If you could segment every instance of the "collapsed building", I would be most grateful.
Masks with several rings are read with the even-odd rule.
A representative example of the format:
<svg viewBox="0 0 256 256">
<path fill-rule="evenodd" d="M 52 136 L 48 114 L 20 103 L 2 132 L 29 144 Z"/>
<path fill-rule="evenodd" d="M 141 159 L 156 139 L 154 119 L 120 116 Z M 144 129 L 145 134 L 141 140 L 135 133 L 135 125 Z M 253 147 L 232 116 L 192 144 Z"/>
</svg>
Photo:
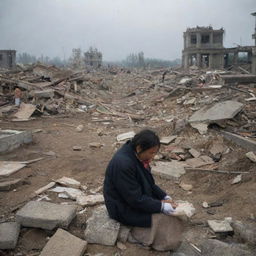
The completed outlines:
<svg viewBox="0 0 256 256">
<path fill-rule="evenodd" d="M 94 50 L 91 46 L 90 49 L 86 52 L 84 54 L 84 61 L 86 66 L 90 66 L 94 68 L 98 68 L 102 66 L 102 53 L 95 48 Z"/>
<path fill-rule="evenodd" d="M 243 66 L 252 73 L 256 74 L 256 41 L 255 46 L 239 46 L 232 48 L 225 48 L 223 45 L 223 41 L 224 29 L 213 29 L 211 26 L 207 27 L 200 27 L 198 26 L 194 28 L 189 28 L 183 33 L 184 41 L 184 48 L 182 52 L 182 65 L 185 69 L 191 66 L 196 66 L 200 68 L 209 68 L 214 69 L 223 68 L 227 68 L 231 66 Z M 251 36 L 256 40 L 256 32 Z M 251 15 L 256 16 L 256 12 Z"/>
<path fill-rule="evenodd" d="M 16 66 L 16 51 L 14 50 L 0 50 L 0 68 L 11 69 L 15 68 Z"/>
</svg>

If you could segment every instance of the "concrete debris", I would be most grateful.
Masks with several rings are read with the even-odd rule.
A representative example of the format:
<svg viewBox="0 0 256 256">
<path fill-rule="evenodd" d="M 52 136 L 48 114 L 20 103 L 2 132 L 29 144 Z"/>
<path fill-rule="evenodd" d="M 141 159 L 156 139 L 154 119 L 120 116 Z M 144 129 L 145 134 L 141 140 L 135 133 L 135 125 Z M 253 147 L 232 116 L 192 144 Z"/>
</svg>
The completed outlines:
<svg viewBox="0 0 256 256">
<path fill-rule="evenodd" d="M 14 189 L 23 183 L 23 180 L 21 179 L 1 179 L 0 182 L 0 191 L 9 191 Z"/>
<path fill-rule="evenodd" d="M 56 185 L 56 182 L 50 182 L 50 183 L 42 187 L 35 191 L 35 194 L 38 195 L 45 192 L 46 191 Z"/>
<path fill-rule="evenodd" d="M 168 145 L 172 142 L 176 140 L 175 139 L 178 137 L 176 136 L 169 136 L 167 137 L 163 137 L 160 139 L 160 143 L 164 145 Z"/>
<path fill-rule="evenodd" d="M 69 198 L 73 200 L 77 200 L 78 197 L 85 196 L 84 192 L 79 189 L 74 188 L 70 187 L 64 187 L 58 186 L 50 190 L 49 191 L 57 193 L 63 193 L 67 195 L 68 197 Z"/>
<path fill-rule="evenodd" d="M 80 146 L 73 146 L 73 151 L 81 151 L 82 149 L 82 147 Z"/>
<path fill-rule="evenodd" d="M 78 132 L 82 132 L 84 129 L 84 125 L 80 124 L 82 125 L 78 125 L 75 130 Z"/>
<path fill-rule="evenodd" d="M 16 219 L 18 223 L 25 227 L 32 227 L 45 229 L 49 230 L 53 230 L 54 228 L 59 227 L 67 228 L 73 219 L 76 215 L 76 211 L 77 207 L 73 205 L 63 205 L 46 202 L 40 201 L 42 202 L 30 201 L 23 208 L 18 211 L 16 215 Z"/>
<path fill-rule="evenodd" d="M 19 110 L 15 115 L 15 117 L 19 119 L 19 120 L 23 120 L 24 121 L 29 120 L 29 119 L 34 112 L 36 108 L 37 107 L 31 104 L 29 104 L 21 103 Z"/>
<path fill-rule="evenodd" d="M 181 175 L 185 174 L 185 168 L 184 170 L 185 165 L 184 163 L 177 161 L 173 160 L 175 161 L 169 162 L 158 161 L 155 166 L 152 166 L 152 173 L 156 175 L 160 176 L 167 179 L 176 179 L 180 177 L 181 177 Z"/>
<path fill-rule="evenodd" d="M 41 256 L 83 256 L 87 248 L 87 242 L 77 237 L 62 229 L 58 229 L 54 235 L 52 236 L 43 249 L 40 255 Z"/>
<path fill-rule="evenodd" d="M 254 223 L 249 223 L 251 224 L 244 223 L 240 221 L 232 221 L 231 225 L 233 228 L 235 235 L 241 240 L 249 244 L 254 245 L 256 244 L 256 224 Z"/>
<path fill-rule="evenodd" d="M 119 223 L 114 220 L 109 218 L 107 211 L 105 207 L 106 206 L 101 206 L 94 210 L 92 217 L 89 218 L 86 223 L 87 225 L 85 232 L 85 237 L 87 242 L 89 243 L 93 243 L 112 246 L 115 245 L 118 235 L 120 227 L 120 223 Z"/>
<path fill-rule="evenodd" d="M 89 147 L 94 148 L 100 148 L 104 146 L 104 144 L 97 142 L 91 142 L 93 143 L 89 143 Z"/>
<path fill-rule="evenodd" d="M 0 130 L 0 153 L 6 153 L 11 151 L 19 147 L 23 144 L 27 144 L 32 142 L 32 134 L 30 131 L 26 131 L 8 130 Z"/>
<path fill-rule="evenodd" d="M 95 195 L 87 195 L 89 196 L 85 195 L 79 196 L 76 198 L 77 203 L 82 206 L 92 206 L 97 204 L 104 203 L 104 199 L 103 195 L 99 194 L 97 196 L 97 194 Z"/>
<path fill-rule="evenodd" d="M 239 102 L 233 101 L 226 101 L 224 102 L 220 102 L 216 104 L 210 108 L 208 108 L 208 106 L 203 107 L 203 108 L 196 112 L 190 117 L 189 121 L 190 123 L 197 122 L 205 122 L 210 123 L 227 119 L 231 119 L 232 118 L 243 109 L 243 104 Z"/>
<path fill-rule="evenodd" d="M 182 182 L 178 185 L 184 190 L 187 191 L 191 191 L 193 187 L 193 185 L 189 184 L 187 184 Z"/>
<path fill-rule="evenodd" d="M 193 167 L 191 168 L 196 168 L 201 167 L 207 165 L 214 164 L 214 161 L 209 157 L 205 155 L 201 156 L 197 158 L 194 158 L 186 160 L 186 163 L 187 165 Z"/>
<path fill-rule="evenodd" d="M 191 126 L 197 130 L 198 130 L 198 132 L 202 135 L 203 135 L 207 134 L 208 128 L 208 124 L 204 123 L 190 123 Z"/>
<path fill-rule="evenodd" d="M 209 226 L 215 233 L 232 232 L 233 230 L 233 229 L 229 223 L 225 219 L 224 221 L 218 220 L 208 220 L 207 222 Z"/>
<path fill-rule="evenodd" d="M 18 171 L 26 166 L 27 165 L 21 162 L 7 161 L 0 161 L 0 177 L 3 176 L 9 176 L 14 173 Z"/>
<path fill-rule="evenodd" d="M 246 157 L 250 159 L 252 162 L 256 163 L 256 156 L 254 152 L 247 152 L 246 155 Z"/>
<path fill-rule="evenodd" d="M 232 181 L 231 184 L 236 184 L 241 182 L 242 180 L 242 174 L 237 175 Z"/>
<path fill-rule="evenodd" d="M 135 133 L 134 131 L 130 131 L 132 132 L 128 132 L 126 133 L 120 134 L 117 136 L 117 140 L 118 142 L 121 141 L 132 139 L 134 137 Z"/>
<path fill-rule="evenodd" d="M 17 243 L 20 230 L 20 226 L 18 223 L 14 222 L 7 222 L 5 223 L 1 223 L 0 226 L 0 249 L 2 250 L 9 249 L 13 249 L 15 248 Z"/>
<path fill-rule="evenodd" d="M 118 249 L 122 250 L 122 251 L 127 249 L 127 247 L 125 246 L 126 245 L 120 242 L 117 242 L 117 245 L 116 245 Z"/>
<path fill-rule="evenodd" d="M 201 157 L 200 156 L 201 154 L 196 150 L 192 148 L 190 150 L 189 148 L 189 153 L 195 158 Z"/>
<path fill-rule="evenodd" d="M 73 188 L 80 188 L 81 184 L 80 182 L 72 178 L 67 177 L 63 177 L 61 178 L 56 180 L 56 183 L 60 184 L 64 186 L 67 186 Z"/>
<path fill-rule="evenodd" d="M 193 204 L 190 203 L 186 201 L 176 200 L 178 201 L 176 201 L 178 205 L 176 209 L 175 208 L 175 212 L 171 215 L 176 216 L 188 216 L 186 217 L 191 218 L 195 213 L 195 209 L 193 205 Z"/>
</svg>

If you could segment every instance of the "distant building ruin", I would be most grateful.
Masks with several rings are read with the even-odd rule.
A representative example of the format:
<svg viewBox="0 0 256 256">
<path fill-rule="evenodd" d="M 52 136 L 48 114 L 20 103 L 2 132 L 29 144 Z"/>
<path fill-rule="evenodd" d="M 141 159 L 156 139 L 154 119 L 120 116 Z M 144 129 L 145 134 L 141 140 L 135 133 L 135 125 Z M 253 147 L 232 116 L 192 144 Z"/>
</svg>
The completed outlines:
<svg viewBox="0 0 256 256">
<path fill-rule="evenodd" d="M 86 66 L 90 66 L 94 68 L 98 68 L 102 66 L 102 53 L 97 50 L 96 47 L 94 50 L 91 46 L 89 50 L 90 51 L 85 52 L 84 55 L 84 61 Z"/>
<path fill-rule="evenodd" d="M 232 48 L 225 48 L 223 45 L 223 41 L 224 29 L 213 29 L 211 26 L 207 27 L 200 27 L 198 26 L 194 28 L 189 28 L 183 33 L 184 41 L 184 48 L 182 52 L 182 65 L 184 68 L 188 68 L 191 66 L 196 66 L 200 68 L 208 68 L 212 69 L 225 68 L 232 66 L 237 66 L 248 65 L 251 72 L 256 74 L 256 47 L 250 46 L 239 46 Z M 255 34 L 252 35 L 255 40 L 255 46 L 256 44 L 256 27 L 255 29 Z M 256 13 L 252 14 L 252 15 L 256 16 Z"/>
<path fill-rule="evenodd" d="M 14 50 L 0 50 L 0 68 L 10 69 L 14 69 L 16 66 L 16 51 Z"/>
</svg>

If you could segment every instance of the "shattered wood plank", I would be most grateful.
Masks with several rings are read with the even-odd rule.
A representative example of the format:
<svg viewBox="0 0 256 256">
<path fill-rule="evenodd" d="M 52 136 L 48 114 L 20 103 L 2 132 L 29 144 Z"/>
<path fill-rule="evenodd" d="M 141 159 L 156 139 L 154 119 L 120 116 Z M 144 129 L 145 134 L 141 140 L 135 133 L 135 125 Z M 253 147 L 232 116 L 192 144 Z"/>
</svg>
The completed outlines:
<svg viewBox="0 0 256 256">
<path fill-rule="evenodd" d="M 36 109 L 36 106 L 31 104 L 29 104 L 21 103 L 20 107 L 18 111 L 14 116 L 18 118 L 19 119 L 29 119 Z"/>
</svg>

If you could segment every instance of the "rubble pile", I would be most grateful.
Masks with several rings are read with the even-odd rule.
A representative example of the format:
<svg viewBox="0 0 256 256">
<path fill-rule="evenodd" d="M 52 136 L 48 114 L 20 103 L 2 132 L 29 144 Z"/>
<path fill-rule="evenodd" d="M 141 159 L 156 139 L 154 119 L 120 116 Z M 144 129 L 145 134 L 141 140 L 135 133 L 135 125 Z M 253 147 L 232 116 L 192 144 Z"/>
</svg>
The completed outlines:
<svg viewBox="0 0 256 256">
<path fill-rule="evenodd" d="M 129 235 L 130 229 L 109 218 L 104 203 L 102 191 L 105 168 L 111 156 L 119 147 L 143 128 L 148 127 L 157 131 L 161 138 L 161 148 L 152 164 L 152 172 L 158 184 L 180 203 L 180 215 L 189 219 L 188 230 L 185 234 L 185 239 L 178 251 L 169 255 L 255 255 L 255 225 L 256 117 L 256 87 L 255 78 L 241 72 L 216 70 L 202 70 L 192 66 L 189 70 L 176 69 L 140 70 L 129 70 L 122 68 L 106 68 L 78 71 L 36 64 L 28 67 L 20 67 L 15 71 L 0 71 L 0 125 L 0 192 L 5 194 L 0 200 L 4 207 L 0 210 L 0 251 L 14 253 L 9 255 L 83 255 L 88 250 L 87 255 L 121 255 L 132 248 L 126 244 L 133 239 Z M 22 90 L 22 104 L 18 107 L 14 106 L 13 92 L 16 86 Z M 17 120 L 22 132 L 16 130 Z M 135 255 L 141 253 L 135 250 L 130 253 Z M 96 250 L 91 244 L 98 244 Z M 158 252 L 149 252 L 158 256 Z"/>
</svg>

